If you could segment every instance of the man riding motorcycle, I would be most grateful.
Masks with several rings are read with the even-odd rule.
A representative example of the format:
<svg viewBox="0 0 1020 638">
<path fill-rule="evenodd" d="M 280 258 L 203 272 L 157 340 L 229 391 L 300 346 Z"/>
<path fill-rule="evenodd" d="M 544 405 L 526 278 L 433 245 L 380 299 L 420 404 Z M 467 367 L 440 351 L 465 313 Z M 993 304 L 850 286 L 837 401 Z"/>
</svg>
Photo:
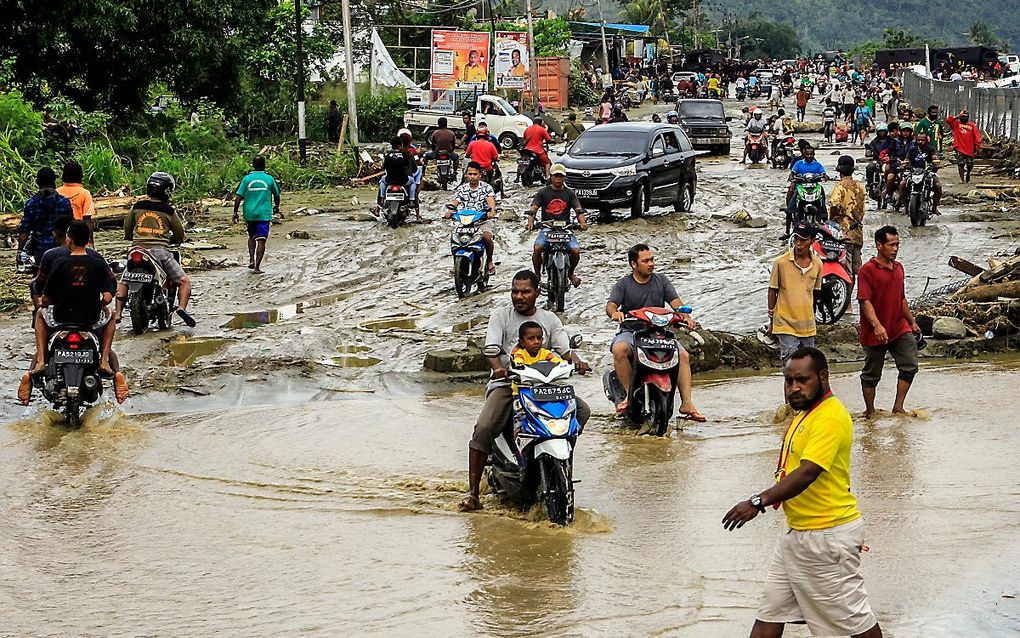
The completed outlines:
<svg viewBox="0 0 1020 638">
<path fill-rule="evenodd" d="M 381 213 L 384 202 L 384 196 L 389 185 L 403 185 L 407 187 L 409 201 L 416 201 L 417 191 L 417 185 L 414 177 L 418 168 L 415 159 L 407 149 L 402 138 L 398 136 L 390 140 L 391 148 L 383 157 L 382 169 L 384 174 L 380 179 L 377 200 L 378 209 Z"/>
<path fill-rule="evenodd" d="M 146 198 L 135 203 L 124 221 L 125 238 L 135 247 L 146 250 L 150 257 L 166 274 L 169 280 L 177 285 L 177 303 L 176 312 L 188 327 L 195 327 L 196 321 L 186 310 L 191 294 L 191 283 L 180 263 L 175 259 L 168 247 L 172 244 L 178 245 L 184 241 L 185 235 L 181 220 L 169 202 L 176 185 L 173 176 L 164 172 L 154 172 L 148 179 L 146 185 Z M 122 281 L 117 288 L 115 321 L 120 323 L 128 298 L 128 285 Z"/>
<path fill-rule="evenodd" d="M 816 160 L 814 146 L 806 145 L 802 151 L 803 159 L 799 160 L 793 165 L 788 179 L 790 183 L 787 191 L 786 232 L 782 239 L 788 239 L 792 222 L 797 210 L 796 184 L 795 180 L 798 175 L 819 174 L 827 177 L 826 171 L 823 165 Z M 827 215 L 824 191 L 822 191 L 818 214 L 819 219 L 826 219 Z"/>
<path fill-rule="evenodd" d="M 487 255 L 486 269 L 490 276 L 495 275 L 495 268 L 493 260 L 495 223 L 496 209 L 495 192 L 492 186 L 482 180 L 482 168 L 476 161 L 470 161 L 465 174 L 466 181 L 458 187 L 454 193 L 454 199 L 448 204 L 444 219 L 451 218 L 453 211 L 464 209 L 482 211 L 486 212 L 486 221 L 478 226 L 482 233 Z"/>
<path fill-rule="evenodd" d="M 883 162 L 886 177 L 883 197 L 891 198 L 893 193 L 897 188 L 897 181 L 907 154 L 907 140 L 912 138 L 912 129 L 910 123 L 898 124 L 894 122 L 888 125 L 889 138 L 884 148 L 880 153 L 879 158 Z M 901 202 L 897 202 L 895 209 L 899 209 Z"/>
<path fill-rule="evenodd" d="M 448 121 L 446 117 L 440 117 L 437 121 L 437 129 L 430 135 L 429 140 L 432 150 L 426 153 L 424 157 L 425 161 L 423 165 L 427 164 L 428 160 L 435 160 L 441 152 L 449 155 L 453 162 L 453 168 L 454 172 L 459 172 L 459 156 L 454 150 L 456 146 L 457 138 L 457 134 L 448 128 Z"/>
<path fill-rule="evenodd" d="M 542 326 L 544 334 L 543 347 L 550 349 L 572 363 L 580 374 L 586 374 L 590 367 L 571 350 L 568 337 L 559 318 L 552 312 L 538 308 L 536 304 L 539 294 L 539 280 L 535 273 L 525 270 L 517 273 L 512 280 L 511 295 L 512 305 L 494 310 L 490 315 L 484 345 L 497 345 L 508 353 L 518 341 L 520 324 L 531 320 Z M 460 511 L 471 511 L 483 508 L 479 499 L 480 482 L 487 459 L 495 440 L 511 420 L 514 398 L 508 378 L 509 357 L 504 356 L 487 358 L 491 371 L 484 404 L 475 426 L 469 446 L 469 494 L 459 505 Z M 576 417 L 582 427 L 592 415 L 589 406 L 578 396 L 576 402 Z"/>
<path fill-rule="evenodd" d="M 551 170 L 551 183 L 537 192 L 532 202 L 527 222 L 527 230 L 533 230 L 538 210 L 542 211 L 541 221 L 560 221 L 569 222 L 571 209 L 575 212 L 578 226 L 581 231 L 588 229 L 585 218 L 586 212 L 581 205 L 575 192 L 565 185 L 566 167 L 562 164 L 555 164 Z M 582 281 L 575 273 L 580 257 L 580 247 L 576 237 L 572 237 L 569 246 L 570 251 L 569 264 L 569 279 L 576 288 Z M 541 229 L 536 238 L 532 257 L 534 272 L 541 276 L 543 260 L 543 250 L 546 244 L 545 229 Z"/>
<path fill-rule="evenodd" d="M 56 191 L 56 174 L 50 167 L 43 167 L 37 172 L 36 181 L 39 190 L 26 201 L 19 227 L 18 244 L 19 259 L 34 258 L 36 265 L 40 263 L 43 256 L 47 251 L 57 245 L 54 236 L 54 230 L 60 219 L 73 217 L 73 211 L 71 203 L 67 198 Z M 41 290 L 32 292 L 33 300 L 37 302 Z"/>
<path fill-rule="evenodd" d="M 31 395 L 32 377 L 45 373 L 45 354 L 51 331 L 62 325 L 88 326 L 100 342 L 100 359 L 98 368 L 101 375 L 113 378 L 116 398 L 120 404 L 128 397 L 128 385 L 111 350 L 116 326 L 107 307 L 112 299 L 116 280 L 107 262 L 97 253 L 86 249 L 91 237 L 91 228 L 84 220 L 70 221 L 66 235 L 67 253 L 54 262 L 43 284 L 40 309 L 35 316 L 35 342 L 36 350 L 31 371 L 24 374 L 18 387 L 18 397 L 22 404 L 27 405 Z"/>
<path fill-rule="evenodd" d="M 767 122 L 763 117 L 764 113 L 761 109 L 755 108 L 752 115 L 745 128 L 744 145 L 744 151 L 741 163 L 746 163 L 750 137 L 754 135 L 766 134 Z M 769 155 L 769 146 L 767 142 L 767 134 L 766 138 L 763 142 L 764 156 L 763 161 L 768 161 Z"/>
<path fill-rule="evenodd" d="M 877 126 L 875 138 L 865 145 L 865 158 L 871 160 L 866 167 L 866 183 L 870 186 L 880 169 L 879 157 L 886 147 L 890 138 L 887 124 L 883 123 Z"/>
<path fill-rule="evenodd" d="M 943 194 L 943 188 L 936 171 L 938 167 L 937 162 L 937 151 L 931 143 L 927 134 L 919 131 L 916 136 L 916 141 L 907 149 L 906 163 L 912 170 L 917 171 L 931 170 L 933 174 L 932 178 L 932 200 L 931 215 L 939 215 L 938 206 Z M 907 179 L 901 181 L 899 189 L 901 203 L 906 201 Z"/>
<path fill-rule="evenodd" d="M 489 136 L 488 127 L 483 123 L 478 126 L 475 139 L 469 143 L 465 151 L 465 157 L 471 159 L 479 165 L 483 178 L 487 182 L 491 183 L 500 153 L 496 144 Z"/>
<path fill-rule="evenodd" d="M 679 116 L 677 111 L 669 111 L 666 115 L 668 124 L 679 125 Z"/>
<path fill-rule="evenodd" d="M 542 164 L 546 180 L 550 178 L 550 167 L 551 163 L 546 150 L 546 144 L 550 143 L 552 139 L 544 125 L 542 118 L 539 115 L 532 119 L 534 123 L 526 128 L 523 134 L 523 149 L 534 154 Z"/>
</svg>

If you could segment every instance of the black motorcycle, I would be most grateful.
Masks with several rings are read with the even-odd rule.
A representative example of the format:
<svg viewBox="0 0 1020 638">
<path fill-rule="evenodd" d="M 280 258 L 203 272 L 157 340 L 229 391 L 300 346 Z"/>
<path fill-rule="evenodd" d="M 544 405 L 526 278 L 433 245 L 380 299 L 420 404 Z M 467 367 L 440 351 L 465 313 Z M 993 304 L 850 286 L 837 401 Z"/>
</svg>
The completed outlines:
<svg viewBox="0 0 1020 638">
<path fill-rule="evenodd" d="M 907 180 L 907 195 L 906 208 L 912 227 L 925 226 L 932 215 L 933 204 L 934 180 L 937 168 L 930 165 L 924 169 L 914 169 L 903 177 Z"/>
<path fill-rule="evenodd" d="M 745 86 L 737 86 L 735 90 L 735 96 L 736 100 L 740 101 L 744 101 L 747 96 L 747 91 Z"/>
<path fill-rule="evenodd" d="M 61 325 L 56 327 L 50 338 L 46 354 L 46 362 L 43 374 L 33 377 L 33 384 L 56 409 L 64 413 L 66 422 L 71 427 L 80 427 L 82 415 L 86 409 L 97 401 L 102 393 L 103 385 L 98 371 L 100 352 L 100 340 L 85 326 Z"/>
<path fill-rule="evenodd" d="M 445 191 L 454 180 L 454 163 L 452 155 L 445 151 L 437 151 L 436 155 L 437 177 L 440 188 Z"/>
<path fill-rule="evenodd" d="M 545 174 L 544 167 L 537 154 L 527 149 L 521 149 L 520 156 L 517 167 L 517 181 L 525 187 L 530 188 L 537 184 L 545 184 Z"/>
<path fill-rule="evenodd" d="M 791 167 L 794 161 L 796 149 L 796 141 L 793 135 L 777 137 L 772 157 L 771 162 L 773 168 L 786 169 Z"/>
<path fill-rule="evenodd" d="M 173 310 L 172 306 L 177 296 L 177 285 L 170 281 L 166 273 L 144 248 L 134 247 L 129 250 L 127 259 L 120 281 L 128 286 L 128 300 L 127 305 L 131 318 L 132 331 L 137 335 L 143 334 L 154 323 L 159 330 L 164 330 L 170 327 Z M 174 257 L 179 263 L 180 259 L 179 253 L 172 251 Z"/>
<path fill-rule="evenodd" d="M 569 224 L 563 221 L 552 221 L 541 224 L 545 232 L 546 243 L 543 251 L 543 268 L 546 274 L 547 289 L 549 307 L 556 312 L 564 311 L 565 294 L 571 284 L 569 277 L 570 271 L 569 263 L 570 257 L 570 240 L 574 237 L 573 230 L 579 227 L 574 224 Z"/>
<path fill-rule="evenodd" d="M 410 209 L 413 204 L 410 198 L 410 193 L 407 185 L 393 184 L 387 186 L 386 190 L 383 197 L 383 205 L 382 209 L 383 217 L 389 227 L 395 229 L 402 225 L 406 222 Z"/>
</svg>

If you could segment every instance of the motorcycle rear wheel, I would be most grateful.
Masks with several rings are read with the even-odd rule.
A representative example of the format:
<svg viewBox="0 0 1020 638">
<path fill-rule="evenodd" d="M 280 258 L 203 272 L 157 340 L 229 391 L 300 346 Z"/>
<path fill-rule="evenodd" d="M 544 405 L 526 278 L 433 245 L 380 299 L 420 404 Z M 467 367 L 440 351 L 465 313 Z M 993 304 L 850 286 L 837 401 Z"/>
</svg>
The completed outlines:
<svg viewBox="0 0 1020 638">
<path fill-rule="evenodd" d="M 148 327 L 150 321 L 143 290 L 129 297 L 129 310 L 131 318 L 132 331 L 137 335 L 144 334 Z"/>
<path fill-rule="evenodd" d="M 68 398 L 65 404 L 65 420 L 68 427 L 77 428 L 81 426 L 81 408 L 77 399 Z"/>
<path fill-rule="evenodd" d="M 548 457 L 542 457 L 540 467 L 541 478 L 539 485 L 538 502 L 544 503 L 548 518 L 553 524 L 563 526 L 570 524 L 574 517 L 574 506 L 571 464 L 569 460 L 562 461 Z"/>
<path fill-rule="evenodd" d="M 391 206 L 390 210 L 390 214 L 387 218 L 387 223 L 390 228 L 394 229 L 398 228 L 401 224 L 403 220 L 403 215 L 401 215 L 399 207 Z"/>
<path fill-rule="evenodd" d="M 851 302 L 850 293 L 850 285 L 843 279 L 833 274 L 823 276 L 822 285 L 822 290 L 815 303 L 815 317 L 817 323 L 825 325 L 834 324 L 840 320 L 846 312 Z"/>
</svg>

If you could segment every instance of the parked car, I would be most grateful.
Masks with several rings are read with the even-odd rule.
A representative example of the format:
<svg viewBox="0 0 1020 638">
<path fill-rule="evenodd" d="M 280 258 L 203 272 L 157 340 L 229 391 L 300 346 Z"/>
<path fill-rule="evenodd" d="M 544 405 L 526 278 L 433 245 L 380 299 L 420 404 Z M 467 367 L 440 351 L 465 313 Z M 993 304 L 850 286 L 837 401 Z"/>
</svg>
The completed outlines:
<svg viewBox="0 0 1020 638">
<path fill-rule="evenodd" d="M 629 208 L 632 217 L 640 217 L 652 206 L 673 206 L 677 212 L 690 210 L 696 191 L 695 151 L 686 133 L 677 125 L 649 122 L 621 122 L 593 126 L 580 135 L 560 161 L 567 169 L 566 182 L 577 194 L 582 206 L 598 210 L 602 220 L 611 219 L 613 209 Z"/>
<path fill-rule="evenodd" d="M 498 141 L 502 149 L 507 150 L 518 147 L 522 139 L 524 130 L 533 123 L 531 118 L 519 113 L 513 106 L 502 97 L 482 94 L 478 96 L 474 104 L 473 115 L 475 124 L 485 121 L 492 136 Z M 438 125 L 439 118 L 444 117 L 448 120 L 448 128 L 459 133 L 466 130 L 460 112 L 450 112 L 411 107 L 422 102 L 416 95 L 408 104 L 408 109 L 404 115 L 404 126 L 414 131 L 421 131 L 426 140 Z"/>
<path fill-rule="evenodd" d="M 683 99 L 678 102 L 677 108 L 680 126 L 688 136 L 694 149 L 708 149 L 715 154 L 728 155 L 730 151 L 730 145 L 732 134 L 727 124 L 732 118 L 726 116 L 722 101 L 713 99 Z"/>
</svg>

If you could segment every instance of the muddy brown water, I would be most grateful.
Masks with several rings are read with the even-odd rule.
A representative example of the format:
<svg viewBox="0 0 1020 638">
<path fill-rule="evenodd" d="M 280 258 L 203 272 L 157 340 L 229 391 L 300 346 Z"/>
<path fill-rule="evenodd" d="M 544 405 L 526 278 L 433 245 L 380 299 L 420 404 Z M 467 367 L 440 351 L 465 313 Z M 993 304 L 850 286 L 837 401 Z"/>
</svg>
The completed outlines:
<svg viewBox="0 0 1020 638">
<path fill-rule="evenodd" d="M 769 553 L 782 530 L 782 515 L 772 511 L 738 532 L 726 533 L 718 522 L 733 503 L 769 485 L 783 428 L 771 418 L 783 392 L 778 376 L 716 373 L 699 377 L 695 398 L 712 423 L 688 426 L 668 439 L 638 437 L 611 418 L 598 378 L 578 380 L 578 391 L 597 412 L 577 445 L 577 522 L 569 529 L 553 528 L 535 512 L 516 513 L 487 496 L 485 512 L 465 516 L 454 511 L 465 487 L 466 443 L 481 400 L 480 385 L 421 374 L 422 357 L 432 347 L 455 347 L 484 332 L 487 313 L 508 301 L 509 276 L 530 263 L 531 235 L 519 220 L 498 225 L 499 273 L 490 292 L 457 301 L 449 274 L 448 226 L 437 221 L 447 195 L 424 193 L 426 223 L 398 229 L 322 215 L 287 219 L 287 229 L 308 229 L 316 240 L 288 240 L 275 231 L 262 277 L 246 272 L 242 245 L 228 269 L 194 274 L 196 329 L 116 338 L 134 395 L 123 408 L 97 407 L 81 431 L 68 431 L 38 402 L 25 412 L 6 403 L 0 440 L 0 635 L 446 635 L 745 636 L 754 616 Z M 857 379 L 841 366 L 833 386 L 857 417 L 852 481 L 869 528 L 865 576 L 886 636 L 1015 636 L 1020 630 L 1017 596 L 1020 546 L 1016 388 L 1020 387 L 1020 360 L 1009 357 L 959 364 L 926 361 L 908 403 L 918 414 L 863 421 Z M 569 292 L 563 322 L 586 337 L 581 353 L 602 372 L 612 328 L 602 314 L 608 288 L 626 270 L 625 249 L 640 240 L 659 249 L 659 262 L 704 326 L 746 333 L 762 322 L 768 263 L 780 252 L 782 173 L 718 158 L 701 158 L 698 198 L 690 215 L 654 211 L 644 219 L 595 226 L 583 235 L 582 286 Z M 976 261 L 1001 248 L 1004 224 L 962 222 L 963 208 L 951 207 L 928 229 L 901 228 L 909 296 L 961 278 L 944 263 L 950 253 Z M 31 340 L 28 320 L 22 313 L 0 323 L 5 361 L 0 376 L 11 397 Z M 770 220 L 767 229 L 751 231 L 711 217 L 744 209 Z M 523 212 L 530 195 L 512 186 L 504 207 Z M 869 210 L 868 229 L 904 217 Z M 888 369 L 879 403 L 890 406 L 894 372 Z M 837 147 L 820 152 L 822 163 L 834 165 Z M 791 626 L 786 635 L 807 636 L 805 629 Z M 318 194 L 346 201 L 350 194 Z"/>
</svg>

